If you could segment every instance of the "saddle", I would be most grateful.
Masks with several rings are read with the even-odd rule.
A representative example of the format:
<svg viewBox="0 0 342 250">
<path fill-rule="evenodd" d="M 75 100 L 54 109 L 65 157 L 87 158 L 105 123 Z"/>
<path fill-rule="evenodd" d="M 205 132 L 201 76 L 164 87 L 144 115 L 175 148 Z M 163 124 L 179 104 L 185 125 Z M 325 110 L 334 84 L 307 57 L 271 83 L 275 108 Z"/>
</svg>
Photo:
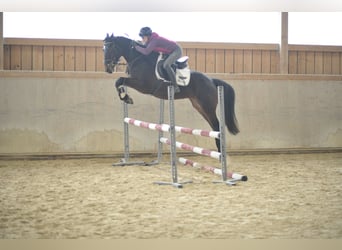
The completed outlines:
<svg viewBox="0 0 342 250">
<path fill-rule="evenodd" d="M 191 72 L 188 66 L 188 61 L 189 57 L 188 56 L 184 56 L 180 58 L 172 65 L 172 69 L 174 70 L 176 77 L 177 84 L 181 86 L 186 86 L 189 84 Z M 165 82 L 170 82 L 170 80 L 166 71 L 164 70 L 163 65 L 164 61 L 166 58 L 164 54 L 160 53 L 157 60 L 155 71 L 156 76 L 158 80 L 161 80 Z"/>
</svg>

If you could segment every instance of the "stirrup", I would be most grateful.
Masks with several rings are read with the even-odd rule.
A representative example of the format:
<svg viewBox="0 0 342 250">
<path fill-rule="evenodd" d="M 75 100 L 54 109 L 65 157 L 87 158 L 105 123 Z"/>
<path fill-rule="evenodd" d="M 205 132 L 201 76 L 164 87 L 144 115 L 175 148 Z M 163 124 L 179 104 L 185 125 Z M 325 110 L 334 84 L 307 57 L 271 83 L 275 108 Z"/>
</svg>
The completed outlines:
<svg viewBox="0 0 342 250">
<path fill-rule="evenodd" d="M 172 84 L 174 88 L 174 93 L 179 93 L 180 91 L 180 86 L 179 88 L 178 84 L 174 85 Z"/>
</svg>

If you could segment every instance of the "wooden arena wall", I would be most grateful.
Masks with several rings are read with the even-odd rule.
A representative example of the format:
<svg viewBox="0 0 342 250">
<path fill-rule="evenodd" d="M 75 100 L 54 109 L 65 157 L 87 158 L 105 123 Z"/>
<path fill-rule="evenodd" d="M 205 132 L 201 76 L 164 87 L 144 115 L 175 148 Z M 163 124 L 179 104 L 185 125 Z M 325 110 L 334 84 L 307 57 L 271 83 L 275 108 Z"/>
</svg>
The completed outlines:
<svg viewBox="0 0 342 250">
<path fill-rule="evenodd" d="M 62 71 L 103 72 L 103 46 L 102 41 L 95 40 L 53 39 L 4 38 L 4 70 L 45 71 Z M 195 70 L 207 73 L 254 74 L 278 74 L 280 70 L 279 44 L 215 43 L 191 42 L 180 42 L 183 49 L 183 54 L 190 56 L 189 63 L 190 67 Z M 315 74 L 342 75 L 342 46 L 289 45 L 289 56 L 288 61 L 290 74 Z M 117 68 L 117 72 L 124 72 L 126 66 L 122 65 Z"/>
</svg>

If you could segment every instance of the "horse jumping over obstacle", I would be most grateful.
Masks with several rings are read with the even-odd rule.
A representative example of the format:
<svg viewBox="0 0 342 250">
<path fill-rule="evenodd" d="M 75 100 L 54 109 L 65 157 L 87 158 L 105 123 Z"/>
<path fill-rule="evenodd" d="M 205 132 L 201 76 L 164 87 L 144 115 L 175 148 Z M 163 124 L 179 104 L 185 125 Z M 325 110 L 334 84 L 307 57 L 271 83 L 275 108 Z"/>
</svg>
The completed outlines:
<svg viewBox="0 0 342 250">
<path fill-rule="evenodd" d="M 211 157 L 217 159 L 221 162 L 221 170 L 210 166 L 203 166 L 201 169 L 221 175 L 223 180 L 221 181 L 217 181 L 214 183 L 225 183 L 229 185 L 235 185 L 237 181 L 247 181 L 247 176 L 243 176 L 232 172 L 227 172 L 226 163 L 225 131 L 225 126 L 220 122 L 219 125 L 220 131 L 211 131 L 181 127 L 174 124 L 174 108 L 173 110 L 174 103 L 173 94 L 171 94 L 173 86 L 170 85 L 168 90 L 169 94 L 169 103 L 170 125 L 161 123 L 159 124 L 142 121 L 127 117 L 127 116 L 124 117 L 125 127 L 129 124 L 147 129 L 159 131 L 159 143 L 169 144 L 171 151 L 171 161 L 173 181 L 172 183 L 168 182 L 157 182 L 157 184 L 171 184 L 178 187 L 183 185 L 177 182 L 176 152 L 176 147 L 186 150 L 189 150 L 195 153 Z M 177 132 L 201 136 L 217 138 L 220 138 L 220 146 L 221 152 L 218 152 L 209 150 L 175 141 L 175 133 Z M 223 86 L 218 86 L 219 107 L 220 121 L 224 121 L 224 99 Z M 185 165 L 190 165 L 194 167 L 197 167 L 201 164 L 182 158 L 177 159 Z M 161 132 L 170 132 L 170 139 L 161 136 Z M 163 105 L 161 105 L 160 114 L 160 122 L 163 122 Z M 158 156 L 159 158 L 161 148 L 158 146 Z M 125 137 L 127 137 L 129 133 L 125 133 Z M 125 151 L 129 146 L 125 145 Z M 129 112 L 124 112 L 126 116 Z"/>
<path fill-rule="evenodd" d="M 110 37 L 107 33 L 107 37 L 104 40 L 104 61 L 107 73 L 113 73 L 115 67 L 118 63 L 121 57 L 125 59 L 128 67 L 129 77 L 121 77 L 117 80 L 115 85 L 119 95 L 120 99 L 129 104 L 133 103 L 132 99 L 125 91 L 124 86 L 131 87 L 144 94 L 149 94 L 161 99 L 168 99 L 168 85 L 156 78 L 155 71 L 158 53 L 152 53 L 146 56 L 136 51 L 132 45 L 134 41 L 125 37 L 116 37 L 112 34 Z M 209 124 L 213 131 L 219 131 L 219 122 L 216 114 L 216 110 L 218 103 L 217 86 L 222 85 L 224 89 L 225 123 L 230 133 L 236 135 L 239 131 L 235 114 L 235 92 L 231 85 L 219 79 L 213 79 L 199 72 L 191 71 L 190 81 L 187 86 L 180 86 L 180 92 L 175 94 L 174 99 L 183 99 L 188 98 L 194 107 Z M 220 152 L 220 139 L 215 138 L 218 151 Z"/>
</svg>

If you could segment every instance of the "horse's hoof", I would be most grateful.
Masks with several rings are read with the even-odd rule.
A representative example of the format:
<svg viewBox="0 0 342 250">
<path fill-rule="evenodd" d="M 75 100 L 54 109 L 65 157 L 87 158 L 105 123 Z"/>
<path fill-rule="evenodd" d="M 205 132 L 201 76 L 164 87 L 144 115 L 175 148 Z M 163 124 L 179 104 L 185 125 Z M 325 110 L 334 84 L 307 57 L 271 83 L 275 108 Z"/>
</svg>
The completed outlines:
<svg viewBox="0 0 342 250">
<path fill-rule="evenodd" d="M 125 103 L 129 104 L 133 104 L 133 99 L 127 95 L 126 95 L 123 100 L 124 100 Z"/>
</svg>

